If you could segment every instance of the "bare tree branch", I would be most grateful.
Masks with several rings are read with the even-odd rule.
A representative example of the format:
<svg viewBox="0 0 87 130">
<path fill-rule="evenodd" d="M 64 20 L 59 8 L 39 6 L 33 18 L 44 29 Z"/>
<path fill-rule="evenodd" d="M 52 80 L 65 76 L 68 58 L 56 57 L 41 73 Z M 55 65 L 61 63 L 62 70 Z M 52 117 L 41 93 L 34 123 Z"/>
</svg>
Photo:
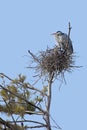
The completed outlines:
<svg viewBox="0 0 87 130">
<path fill-rule="evenodd" d="M 38 128 L 47 127 L 47 125 L 37 125 L 35 126 L 29 126 L 25 128 L 28 128 L 33 129 L 34 128 Z"/>
<path fill-rule="evenodd" d="M 36 62 L 39 62 L 38 56 L 37 58 L 36 55 L 34 55 L 29 49 L 28 52 L 33 58 Z"/>
<path fill-rule="evenodd" d="M 54 77 L 54 73 L 53 73 L 49 75 L 48 86 L 48 91 L 47 104 L 47 108 L 46 112 L 47 110 L 46 118 L 47 126 L 47 130 L 51 130 L 50 119 L 50 115 L 49 117 L 50 111 L 51 99 L 52 91 L 51 93 L 52 86 L 52 82 Z"/>
<path fill-rule="evenodd" d="M 51 115 L 50 116 L 52 120 L 56 126 L 55 127 L 61 130 L 63 129 L 56 123 L 56 122 Z"/>
<path fill-rule="evenodd" d="M 13 81 L 13 79 L 12 79 L 8 76 L 3 73 L 0 73 L 1 76 L 5 77 L 11 81 Z"/>
<path fill-rule="evenodd" d="M 72 28 L 70 24 L 70 21 L 69 23 L 68 34 L 69 39 L 70 37 L 70 32 Z"/>
<path fill-rule="evenodd" d="M 19 123 L 24 122 L 28 122 L 36 124 L 44 125 L 46 125 L 42 123 L 37 121 L 31 120 L 19 120 L 15 122 Z M 10 123 L 15 123 L 12 121 L 7 121 Z"/>
<path fill-rule="evenodd" d="M 29 83 L 29 85 L 27 85 L 27 89 L 28 88 L 32 90 L 35 90 L 43 95 L 47 96 L 47 94 L 42 92 L 42 91 L 34 87 Z"/>
<path fill-rule="evenodd" d="M 36 112 L 31 111 L 25 111 L 26 114 L 32 114 L 39 115 L 43 115 L 45 114 L 41 112 L 37 112 L 35 111 Z"/>
</svg>

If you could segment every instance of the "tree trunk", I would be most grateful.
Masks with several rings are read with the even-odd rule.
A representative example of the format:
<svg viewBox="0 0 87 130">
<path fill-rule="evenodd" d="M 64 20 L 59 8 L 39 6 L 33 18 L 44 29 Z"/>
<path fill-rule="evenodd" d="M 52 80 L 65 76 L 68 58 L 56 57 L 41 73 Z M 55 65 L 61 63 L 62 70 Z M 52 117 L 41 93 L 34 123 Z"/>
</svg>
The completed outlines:
<svg viewBox="0 0 87 130">
<path fill-rule="evenodd" d="M 53 74 L 50 74 L 49 76 L 48 87 L 48 91 L 47 104 L 47 109 L 46 120 L 47 126 L 47 130 L 51 130 L 50 117 L 50 111 L 51 99 L 51 95 L 52 93 L 51 92 L 52 86 Z"/>
</svg>

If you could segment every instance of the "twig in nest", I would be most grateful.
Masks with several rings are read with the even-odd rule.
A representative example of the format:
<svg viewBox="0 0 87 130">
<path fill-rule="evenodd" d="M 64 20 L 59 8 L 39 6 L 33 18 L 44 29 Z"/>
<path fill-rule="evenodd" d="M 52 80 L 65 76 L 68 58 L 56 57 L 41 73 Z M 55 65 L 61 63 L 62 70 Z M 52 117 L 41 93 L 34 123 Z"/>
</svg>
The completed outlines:
<svg viewBox="0 0 87 130">
<path fill-rule="evenodd" d="M 39 59 L 29 50 L 28 49 L 28 53 L 32 56 L 33 60 L 37 61 L 38 63 L 39 61 Z"/>
</svg>

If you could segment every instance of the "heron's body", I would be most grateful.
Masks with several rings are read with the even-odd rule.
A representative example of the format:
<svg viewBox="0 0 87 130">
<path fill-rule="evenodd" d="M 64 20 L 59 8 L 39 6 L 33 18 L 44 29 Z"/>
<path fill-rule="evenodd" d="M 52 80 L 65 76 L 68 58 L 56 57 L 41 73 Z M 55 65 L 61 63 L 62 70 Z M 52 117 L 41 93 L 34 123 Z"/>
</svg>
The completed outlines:
<svg viewBox="0 0 87 130">
<path fill-rule="evenodd" d="M 65 50 L 70 54 L 74 53 L 73 52 L 73 48 L 71 39 L 70 39 L 66 33 L 62 33 L 61 31 L 58 31 L 55 33 L 52 34 L 56 36 L 55 37 L 57 43 L 56 43 L 59 48 L 63 50 Z"/>
</svg>

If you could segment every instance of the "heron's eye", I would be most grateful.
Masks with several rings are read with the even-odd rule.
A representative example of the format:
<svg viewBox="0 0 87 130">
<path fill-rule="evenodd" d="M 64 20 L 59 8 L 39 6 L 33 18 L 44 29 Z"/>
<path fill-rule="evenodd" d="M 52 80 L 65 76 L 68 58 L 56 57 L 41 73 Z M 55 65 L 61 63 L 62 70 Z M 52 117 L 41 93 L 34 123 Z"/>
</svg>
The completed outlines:
<svg viewBox="0 0 87 130">
<path fill-rule="evenodd" d="M 57 36 L 58 36 L 62 35 L 58 33 Z"/>
</svg>

